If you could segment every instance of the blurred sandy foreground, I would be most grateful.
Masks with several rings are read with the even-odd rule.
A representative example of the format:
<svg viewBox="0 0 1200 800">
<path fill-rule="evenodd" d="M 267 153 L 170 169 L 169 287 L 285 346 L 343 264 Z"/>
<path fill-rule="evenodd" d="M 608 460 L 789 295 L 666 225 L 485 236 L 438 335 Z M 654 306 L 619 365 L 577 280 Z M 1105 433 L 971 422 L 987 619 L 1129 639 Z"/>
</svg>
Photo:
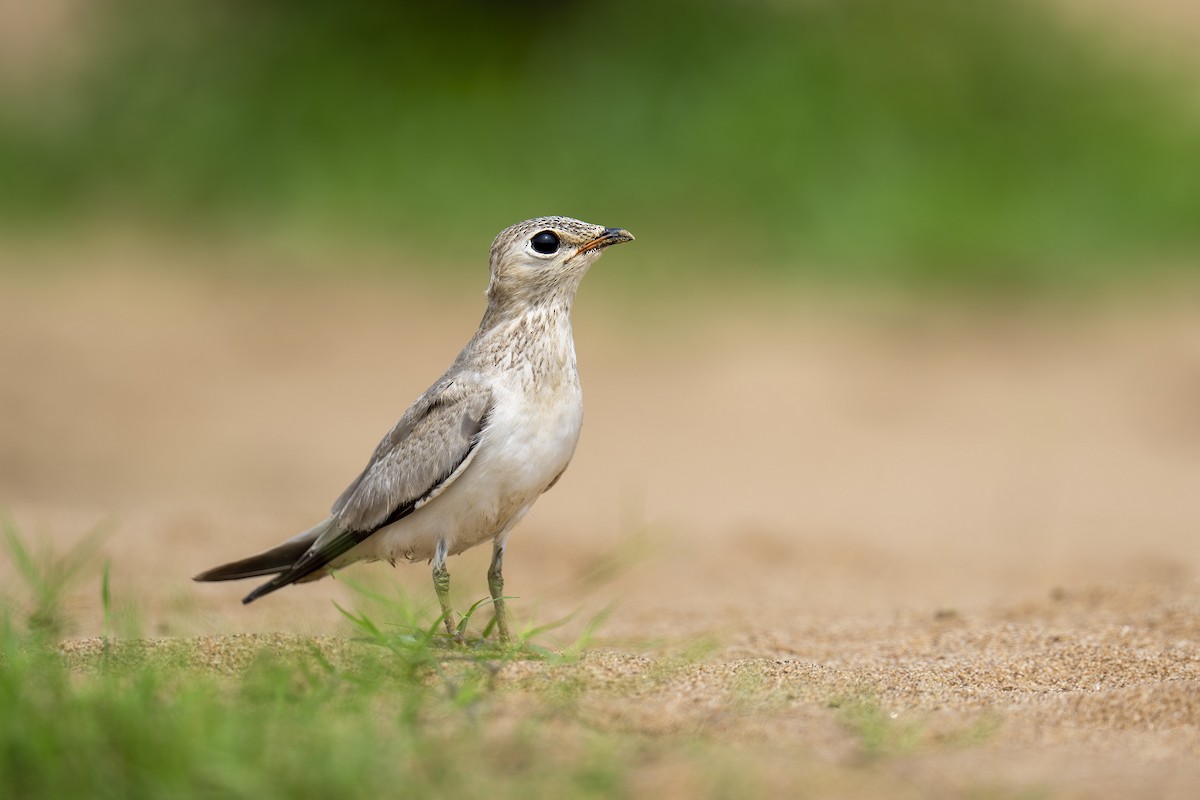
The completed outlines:
<svg viewBox="0 0 1200 800">
<path fill-rule="evenodd" d="M 1195 293 L 1004 308 L 825 296 L 684 293 L 650 300 L 605 285 L 616 256 L 604 259 L 585 282 L 576 310 L 576 339 L 588 408 L 584 434 L 571 469 L 513 535 L 506 572 L 517 616 L 545 621 L 581 608 L 580 621 L 613 604 L 601 651 L 711 641 L 715 649 L 704 666 L 641 712 L 612 712 L 624 724 L 653 730 L 714 724 L 753 740 L 758 722 L 721 708 L 720 693 L 752 664 L 758 685 L 803 687 L 772 707 L 773 732 L 803 749 L 828 740 L 818 724 L 827 698 L 851 688 L 877 698 L 884 708 L 962 725 L 982 714 L 1001 720 L 1000 732 L 977 748 L 952 748 L 910 765 L 915 774 L 964 775 L 1080 796 L 1191 796 L 1200 766 L 1200 303 Z M 370 270 L 352 279 L 255 272 L 252 255 L 89 255 L 87 269 L 44 263 L 37 278 L 6 270 L 0 288 L 0 501 L 28 538 L 64 544 L 106 522 L 114 594 L 150 634 L 347 633 L 331 600 L 353 606 L 356 597 L 337 580 L 289 589 L 248 608 L 238 602 L 248 585 L 193 585 L 191 573 L 271 544 L 319 520 L 408 402 L 436 378 L 471 333 L 483 309 L 484 271 L 475 285 L 427 284 Z M 398 583 L 418 602 L 432 602 L 427 566 L 359 566 L 348 574 L 386 591 Z M 450 564 L 460 606 L 485 595 L 486 547 Z M 94 577 L 71 599 L 83 635 L 99 631 L 98 582 Z M 174 260 L 222 259 L 216 274 Z M 641 661 L 613 655 L 615 669 L 637 670 Z"/>
</svg>

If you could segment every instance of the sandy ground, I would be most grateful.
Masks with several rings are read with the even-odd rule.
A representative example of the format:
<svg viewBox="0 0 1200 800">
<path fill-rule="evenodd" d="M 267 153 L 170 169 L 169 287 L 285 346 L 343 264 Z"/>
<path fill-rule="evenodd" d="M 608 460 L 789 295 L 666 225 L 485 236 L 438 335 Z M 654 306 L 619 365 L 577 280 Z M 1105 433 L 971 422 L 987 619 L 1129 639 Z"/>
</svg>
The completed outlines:
<svg viewBox="0 0 1200 800">
<path fill-rule="evenodd" d="M 1189 293 L 1011 310 L 811 295 L 639 298 L 605 280 L 616 256 L 603 260 L 585 284 L 576 313 L 576 337 L 588 406 L 584 435 L 571 470 L 514 534 L 505 571 L 518 618 L 554 619 L 578 609 L 581 620 L 612 606 L 594 654 L 576 668 L 588 680 L 597 723 L 661 736 L 708 734 L 754 753 L 766 767 L 842 776 L 825 794 L 919 796 L 1192 797 L 1200 775 L 1200 300 Z M 400 412 L 448 363 L 479 320 L 484 284 L 428 283 L 379 274 L 264 279 L 253 255 L 88 253 L 86 270 L 60 268 L 79 256 L 41 258 L 39 278 L 17 278 L 11 269 L 32 257 L 8 253 L 0 270 L 0 501 L 27 537 L 61 547 L 101 523 L 112 526 L 106 545 L 117 606 L 135 611 L 145 632 L 169 636 L 249 633 L 346 634 L 333 602 L 356 604 L 344 581 L 292 588 L 247 608 L 238 603 L 246 585 L 193 585 L 193 572 L 274 543 L 319 519 Z M 911 720 L 921 744 L 845 776 L 857 753 L 841 705 L 868 697 L 900 733 Z M 401 587 L 417 602 L 433 599 L 426 565 L 369 566 L 348 573 L 379 588 Z M 450 563 L 460 606 L 485 595 L 486 552 L 472 552 Z M 95 574 L 69 599 L 82 636 L 100 630 Z M 222 269 L 204 278 L 168 262 L 218 260 Z M 526 686 L 541 666 L 513 667 L 513 685 Z M 124 270 L 129 260 L 164 266 Z"/>
</svg>

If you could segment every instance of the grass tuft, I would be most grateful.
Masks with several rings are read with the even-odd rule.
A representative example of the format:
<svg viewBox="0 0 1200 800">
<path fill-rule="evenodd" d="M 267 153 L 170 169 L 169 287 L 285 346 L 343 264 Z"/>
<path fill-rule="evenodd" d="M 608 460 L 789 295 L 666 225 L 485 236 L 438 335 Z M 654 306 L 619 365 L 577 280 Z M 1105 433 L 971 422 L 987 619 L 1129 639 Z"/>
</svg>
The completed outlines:
<svg viewBox="0 0 1200 800">
<path fill-rule="evenodd" d="M 4 523 L 4 541 L 31 600 L 22 604 L 9 596 L 0 608 L 0 779 L 6 797 L 184 798 L 201 797 L 304 798 L 390 796 L 401 786 L 407 797 L 622 797 L 625 779 L 592 734 L 576 736 L 568 747 L 553 746 L 548 734 L 529 719 L 505 720 L 496 678 L 508 662 L 540 657 L 548 649 L 531 644 L 538 627 L 509 648 L 479 639 L 457 645 L 421 607 L 366 592 L 381 614 L 339 609 L 358 635 L 350 641 L 276 637 L 220 637 L 214 640 L 123 640 L 115 634 L 113 588 L 107 563 L 101 570 L 100 594 L 106 626 L 102 640 L 57 640 L 71 626 L 63 601 L 69 588 L 94 565 L 103 532 L 94 532 L 61 554 L 32 548 L 11 522 Z M 486 606 L 481 600 L 465 617 Z"/>
<path fill-rule="evenodd" d="M 31 630 L 49 637 L 58 637 L 70 631 L 70 619 L 64 608 L 65 597 L 93 567 L 105 540 L 111 534 L 108 526 L 100 526 L 81 538 L 65 552 L 58 553 L 48 543 L 36 549 L 25 540 L 12 520 L 6 517 L 0 520 L 0 532 L 3 536 L 4 546 L 28 596 L 25 604 L 24 623 Z M 106 566 L 103 587 L 107 610 L 108 579 Z"/>
</svg>

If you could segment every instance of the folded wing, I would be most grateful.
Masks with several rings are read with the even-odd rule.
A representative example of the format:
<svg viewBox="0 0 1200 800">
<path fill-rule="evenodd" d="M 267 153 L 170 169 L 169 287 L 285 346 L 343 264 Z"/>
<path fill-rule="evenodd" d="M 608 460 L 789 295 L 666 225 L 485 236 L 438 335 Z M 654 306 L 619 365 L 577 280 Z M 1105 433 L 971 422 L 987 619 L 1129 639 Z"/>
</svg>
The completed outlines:
<svg viewBox="0 0 1200 800">
<path fill-rule="evenodd" d="M 332 505 L 331 525 L 293 565 L 243 599 L 245 604 L 318 571 L 381 529 L 399 521 L 445 491 L 470 465 L 486 426 L 492 395 L 486 387 L 460 378 L 441 381 L 414 404 L 377 447 L 365 469 Z"/>
</svg>

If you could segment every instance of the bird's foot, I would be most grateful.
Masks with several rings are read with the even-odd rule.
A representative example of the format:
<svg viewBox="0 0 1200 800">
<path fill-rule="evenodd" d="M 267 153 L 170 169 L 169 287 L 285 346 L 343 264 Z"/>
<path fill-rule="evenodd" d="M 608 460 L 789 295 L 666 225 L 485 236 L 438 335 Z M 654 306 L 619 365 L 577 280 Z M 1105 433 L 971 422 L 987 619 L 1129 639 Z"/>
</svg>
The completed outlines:
<svg viewBox="0 0 1200 800">
<path fill-rule="evenodd" d="M 495 601 L 495 612 L 493 623 L 497 630 L 497 639 L 500 644 L 509 644 L 511 640 L 508 622 L 508 617 L 504 602 L 500 599 Z"/>
</svg>

